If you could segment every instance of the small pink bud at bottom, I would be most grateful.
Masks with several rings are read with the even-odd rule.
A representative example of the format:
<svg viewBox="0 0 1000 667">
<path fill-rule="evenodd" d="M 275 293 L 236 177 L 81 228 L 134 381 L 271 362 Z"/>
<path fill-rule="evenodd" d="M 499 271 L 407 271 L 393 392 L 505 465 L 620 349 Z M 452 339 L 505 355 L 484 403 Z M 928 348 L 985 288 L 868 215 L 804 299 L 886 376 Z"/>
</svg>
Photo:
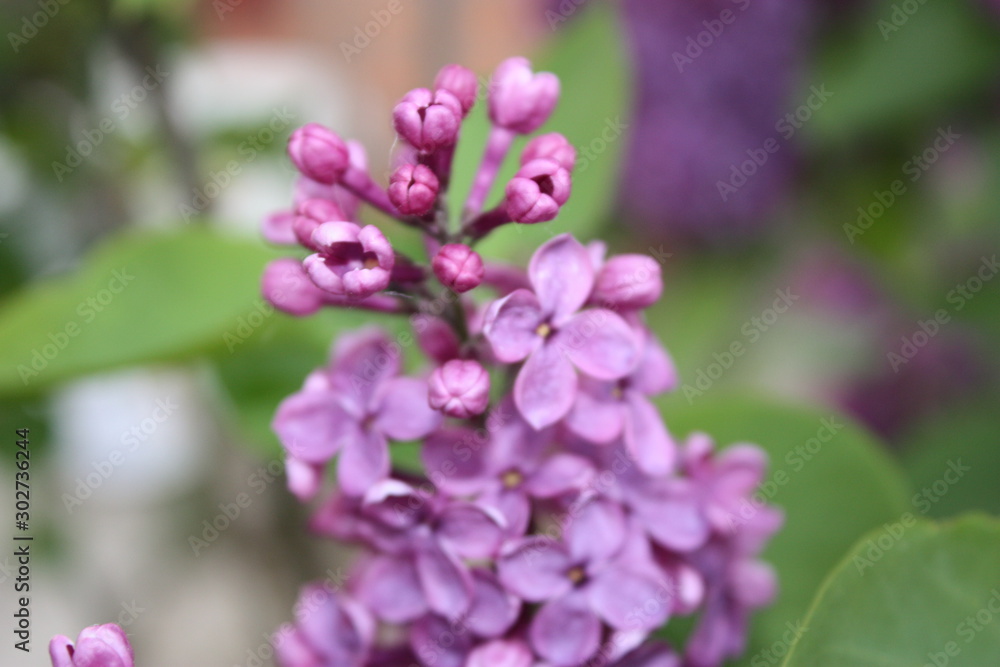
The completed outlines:
<svg viewBox="0 0 1000 667">
<path fill-rule="evenodd" d="M 490 377 L 482 365 L 475 361 L 455 359 L 448 362 L 434 371 L 429 380 L 429 405 L 449 416 L 462 419 L 481 414 L 485 411 L 489 401 Z"/>
<path fill-rule="evenodd" d="M 481 256 L 464 244 L 447 244 L 440 249 L 432 261 L 432 265 L 435 275 L 442 284 L 459 293 L 467 292 L 481 284 L 485 275 L 485 268 Z"/>
<path fill-rule="evenodd" d="M 419 164 L 405 164 L 398 168 L 391 176 L 388 191 L 389 200 L 405 215 L 424 216 L 432 210 L 436 201 L 440 185 L 438 179 L 429 167 Z"/>
<path fill-rule="evenodd" d="M 347 145 L 336 133 L 316 123 L 310 123 L 293 132 L 288 142 L 288 152 L 292 161 L 301 173 L 311 179 L 323 184 L 331 185 L 337 182 L 349 166 L 350 158 Z"/>
</svg>

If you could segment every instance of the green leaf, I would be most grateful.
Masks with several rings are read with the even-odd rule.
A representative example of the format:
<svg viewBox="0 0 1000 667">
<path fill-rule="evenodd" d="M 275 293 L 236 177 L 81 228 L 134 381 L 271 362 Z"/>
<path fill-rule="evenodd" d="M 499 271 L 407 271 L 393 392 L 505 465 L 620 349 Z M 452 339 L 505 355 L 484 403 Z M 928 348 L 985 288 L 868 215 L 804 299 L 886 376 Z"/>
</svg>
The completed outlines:
<svg viewBox="0 0 1000 667">
<path fill-rule="evenodd" d="M 916 493 L 912 502 L 919 513 L 936 518 L 950 517 L 969 510 L 981 510 L 1000 515 L 1000 489 L 997 484 L 996 472 L 1000 467 L 1000 450 L 997 446 L 1000 430 L 994 397 L 993 401 L 987 400 L 950 411 L 920 423 L 904 441 L 906 449 L 902 462 Z"/>
<path fill-rule="evenodd" d="M 628 122 L 629 70 L 614 7 L 599 2 L 564 25 L 545 54 L 533 61 L 536 70 L 555 72 L 561 79 L 561 97 L 555 112 L 539 133 L 556 131 L 564 134 L 579 151 L 571 198 L 554 221 L 536 225 L 509 225 L 497 231 L 481 244 L 484 253 L 495 257 L 522 258 L 550 237 L 565 232 L 571 232 L 584 241 L 589 239 L 609 214 L 617 183 L 617 159 L 625 139 L 623 133 Z M 459 216 L 481 158 L 489 129 L 484 100 L 477 105 L 464 125 L 456 156 L 450 201 L 453 216 Z M 518 169 L 521 149 L 526 141 L 521 139 L 514 145 L 485 205 L 490 208 L 499 202 L 506 183 Z"/>
<path fill-rule="evenodd" d="M 864 133 L 894 133 L 935 122 L 957 100 L 989 93 L 1000 58 L 1000 45 L 995 30 L 984 18 L 982 9 L 963 2 L 922 2 L 912 14 L 903 13 L 897 0 L 884 0 L 873 5 L 870 13 L 860 18 L 858 27 L 841 41 L 831 44 L 821 64 L 808 80 L 817 86 L 821 84 L 833 95 L 803 127 L 805 139 L 831 146 Z"/>
<path fill-rule="evenodd" d="M 781 404 L 760 399 L 707 395 L 693 406 L 678 406 L 664 412 L 668 426 L 677 437 L 701 430 L 713 436 L 720 445 L 742 442 L 755 442 L 768 452 L 772 464 L 759 494 L 784 510 L 787 522 L 768 547 L 763 557 L 777 568 L 780 590 L 776 604 L 754 615 L 750 645 L 742 664 L 758 667 L 764 650 L 779 642 L 788 629 L 786 625 L 804 618 L 811 597 L 829 571 L 858 538 L 873 527 L 897 519 L 906 509 L 907 492 L 901 475 L 875 439 L 855 423 L 831 411 Z"/>
<path fill-rule="evenodd" d="M 66 379 L 121 366 L 183 359 L 225 345 L 225 335 L 234 333 L 242 318 L 248 318 L 262 306 L 258 285 L 264 264 L 274 255 L 260 243 L 230 238 L 203 229 L 189 228 L 171 233 L 132 233 L 115 238 L 92 253 L 75 273 L 40 283 L 18 292 L 0 306 L 0 396 L 38 393 Z"/>
<path fill-rule="evenodd" d="M 830 576 L 814 601 L 802 633 L 784 662 L 784 667 L 855 667 L 869 664 L 890 667 L 965 665 L 976 666 L 995 665 L 1000 652 L 1000 580 L 997 573 L 1000 560 L 1000 521 L 974 514 L 946 524 L 914 523 L 878 529 L 861 540 Z"/>
</svg>

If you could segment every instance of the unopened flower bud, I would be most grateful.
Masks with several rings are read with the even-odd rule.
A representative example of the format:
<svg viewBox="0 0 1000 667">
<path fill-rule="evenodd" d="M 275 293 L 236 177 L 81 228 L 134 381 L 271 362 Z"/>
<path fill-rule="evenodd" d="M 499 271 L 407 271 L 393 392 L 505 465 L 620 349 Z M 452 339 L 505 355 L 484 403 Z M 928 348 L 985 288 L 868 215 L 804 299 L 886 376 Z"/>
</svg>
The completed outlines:
<svg viewBox="0 0 1000 667">
<path fill-rule="evenodd" d="M 395 262 L 394 252 L 389 242 L 377 227 L 370 225 L 361 228 L 356 223 L 339 221 L 324 223 L 315 229 L 310 242 L 319 252 L 306 258 L 303 265 L 310 278 L 320 288 L 332 294 L 358 299 L 368 297 L 388 287 Z"/>
<path fill-rule="evenodd" d="M 652 257 L 638 254 L 626 254 L 612 257 L 603 266 L 597 276 L 592 298 L 595 303 L 627 309 L 647 308 L 658 300 L 662 292 L 662 281 L 660 265 Z"/>
<path fill-rule="evenodd" d="M 427 89 L 415 89 L 407 94 L 393 111 L 394 126 L 399 135 L 421 152 L 428 153 L 443 147 L 452 146 L 456 143 L 463 114 L 461 105 L 457 98 L 446 90 L 431 91 Z"/>
<path fill-rule="evenodd" d="M 528 163 L 522 167 L 508 184 L 506 190 L 506 210 L 511 219 L 516 222 L 530 224 L 552 220 L 558 214 L 560 207 L 567 202 L 571 191 L 571 178 L 568 171 L 553 160 L 539 159 Z"/>
<path fill-rule="evenodd" d="M 478 92 L 478 83 L 476 75 L 470 69 L 454 64 L 450 64 L 442 68 L 436 76 L 434 84 L 436 90 L 444 90 L 452 94 L 459 101 L 464 115 L 474 106 Z"/>
<path fill-rule="evenodd" d="M 107 624 L 87 627 L 80 632 L 75 645 L 68 637 L 60 635 L 53 638 L 49 645 L 49 652 L 53 667 L 87 667 L 105 665 L 114 665 L 118 667 L 134 667 L 134 657 L 133 650 L 124 631 L 117 624 Z"/>
<path fill-rule="evenodd" d="M 521 157 L 522 166 L 538 159 L 549 159 L 558 163 L 569 172 L 573 171 L 577 156 L 576 148 L 560 133 L 548 133 L 532 138 L 525 147 Z"/>
<path fill-rule="evenodd" d="M 337 134 L 319 124 L 310 123 L 293 132 L 288 142 L 288 152 L 292 161 L 301 173 L 311 179 L 320 183 L 329 185 L 337 183 L 349 165 L 349 153 L 347 145 Z"/>
<path fill-rule="evenodd" d="M 558 77 L 549 72 L 533 73 L 529 60 L 515 56 L 502 62 L 495 71 L 491 81 L 488 102 L 490 119 L 496 125 L 521 134 L 529 134 L 535 131 L 548 120 L 558 100 L 560 89 Z"/>
<path fill-rule="evenodd" d="M 395 171 L 390 178 L 388 193 L 390 201 L 405 215 L 423 216 L 432 211 L 437 198 L 440 185 L 438 179 L 430 168 L 421 164 L 404 164 Z"/>
<path fill-rule="evenodd" d="M 478 286 L 483 280 L 485 273 L 484 262 L 479 254 L 464 244 L 447 244 L 442 246 L 432 261 L 432 265 L 435 275 L 442 284 L 459 293 L 464 293 Z"/>
<path fill-rule="evenodd" d="M 317 227 L 326 222 L 347 220 L 341 208 L 333 201 L 322 199 L 307 199 L 296 206 L 292 227 L 293 232 L 299 243 L 306 247 L 315 249 L 312 245 L 312 233 Z"/>
<path fill-rule="evenodd" d="M 429 402 L 431 407 L 449 416 L 462 419 L 481 414 L 485 411 L 489 401 L 490 379 L 485 369 L 477 361 L 454 359 L 435 370 L 429 380 Z"/>
<path fill-rule="evenodd" d="M 277 309 L 295 316 L 304 316 L 312 314 L 319 310 L 326 301 L 326 294 L 312 282 L 303 268 L 301 262 L 293 258 L 283 258 L 269 262 L 264 271 L 261 287 L 263 297 Z"/>
</svg>

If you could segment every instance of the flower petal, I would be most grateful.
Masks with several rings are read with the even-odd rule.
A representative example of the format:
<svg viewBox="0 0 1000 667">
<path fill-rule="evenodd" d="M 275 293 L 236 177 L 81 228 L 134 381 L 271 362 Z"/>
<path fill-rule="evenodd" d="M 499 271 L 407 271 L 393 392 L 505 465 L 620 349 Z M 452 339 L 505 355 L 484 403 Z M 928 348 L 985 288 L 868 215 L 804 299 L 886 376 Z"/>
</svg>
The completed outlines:
<svg viewBox="0 0 1000 667">
<path fill-rule="evenodd" d="M 577 377 L 571 363 L 556 345 L 544 344 L 531 354 L 519 372 L 515 382 L 514 397 L 519 411 L 526 421 L 536 429 L 540 429 L 555 423 L 564 417 L 572 407 L 577 391 Z"/>
<path fill-rule="evenodd" d="M 676 445 L 667 431 L 659 412 L 646 397 L 634 391 L 627 391 L 625 402 L 627 418 L 625 422 L 624 439 L 627 448 L 641 470 L 651 476 L 662 476 L 673 470 L 676 460 Z"/>
<path fill-rule="evenodd" d="M 673 360 L 662 344 L 652 332 L 647 330 L 642 332 L 645 340 L 640 361 L 630 379 L 630 385 L 635 389 L 649 396 L 673 390 L 676 386 L 678 381 L 678 373 Z"/>
<path fill-rule="evenodd" d="M 609 386 L 608 382 L 602 382 L 584 377 L 579 382 L 580 387 L 573 407 L 566 417 L 564 423 L 575 435 L 595 444 L 607 444 L 619 437 L 624 427 L 624 413 L 620 401 L 613 398 L 610 391 L 601 391 L 596 385 Z"/>
<path fill-rule="evenodd" d="M 573 515 L 565 530 L 565 539 L 573 561 L 594 562 L 604 561 L 614 555 L 624 544 L 626 536 L 626 522 L 624 512 L 619 504 L 599 497 L 588 501 Z"/>
<path fill-rule="evenodd" d="M 345 412 L 333 391 L 311 391 L 307 389 L 292 395 L 282 401 L 272 422 L 272 427 L 287 452 L 293 457 L 304 462 L 321 464 L 330 460 L 356 431 L 356 424 L 353 418 Z"/>
<path fill-rule="evenodd" d="M 572 454 L 562 453 L 557 453 L 546 459 L 541 466 L 526 482 L 526 489 L 531 495 L 541 498 L 549 498 L 573 491 L 578 491 L 582 489 L 594 479 L 596 471 L 592 463 L 583 457 Z"/>
<path fill-rule="evenodd" d="M 394 378 L 385 382 L 375 400 L 379 402 L 375 424 L 382 433 L 395 440 L 414 440 L 425 436 L 432 432 L 441 422 L 441 414 L 430 407 L 428 403 L 428 389 L 426 381 L 416 378 Z"/>
<path fill-rule="evenodd" d="M 554 323 L 559 324 L 581 308 L 590 296 L 594 282 L 594 272 L 589 253 L 585 247 L 569 234 L 563 234 L 553 238 L 541 246 L 534 254 L 529 265 L 529 276 L 543 311 L 552 316 Z"/>
<path fill-rule="evenodd" d="M 388 556 L 375 556 L 368 561 L 359 572 L 354 591 L 357 600 L 361 602 L 381 619 L 389 623 L 399 624 L 412 622 L 427 613 L 428 609 L 415 567 L 408 559 Z"/>
<path fill-rule="evenodd" d="M 634 497 L 632 504 L 653 540 L 659 544 L 674 551 L 685 552 L 691 551 L 703 545 L 709 536 L 710 528 L 697 497 L 697 491 L 688 480 L 673 479 L 660 482 Z"/>
<path fill-rule="evenodd" d="M 524 642 L 517 640 L 495 640 L 481 645 L 470 653 L 465 667 L 531 667 L 534 661 L 532 652 Z"/>
<path fill-rule="evenodd" d="M 493 557 L 499 547 L 503 537 L 503 519 L 499 512 L 491 513 L 470 503 L 462 502 L 453 502 L 442 511 L 438 518 L 437 534 L 441 540 L 454 550 L 459 557 L 471 559 L 484 559 Z"/>
<path fill-rule="evenodd" d="M 567 573 L 572 564 L 564 546 L 552 539 L 540 536 L 533 536 L 514 541 L 506 547 L 497 562 L 497 571 L 500 580 L 508 590 L 527 602 L 538 602 L 550 599 L 563 594 L 570 590 L 571 586 Z"/>
<path fill-rule="evenodd" d="M 486 443 L 472 429 L 458 428 L 444 428 L 428 436 L 421 449 L 421 458 L 427 478 L 440 490 L 452 496 L 465 496 L 480 492 L 492 482 L 492 477 L 487 469 L 486 452 Z"/>
<path fill-rule="evenodd" d="M 49 654 L 54 667 L 74 667 L 73 660 L 71 652 L 74 648 L 72 640 L 68 637 L 61 635 L 57 635 L 50 640 L 49 647 Z"/>
<path fill-rule="evenodd" d="M 577 592 L 551 601 L 542 606 L 534 617 L 529 632 L 531 644 L 539 655 L 557 667 L 568 667 L 578 665 L 584 662 L 596 652 L 600 643 L 601 623 L 596 614 L 589 609 L 583 596 Z"/>
<path fill-rule="evenodd" d="M 639 360 L 638 342 L 632 329 L 620 316 L 607 309 L 589 309 L 570 318 L 556 335 L 557 344 L 580 370 L 591 377 L 603 380 L 613 380 L 626 376 L 634 370 Z"/>
<path fill-rule="evenodd" d="M 505 589 L 494 574 L 486 570 L 477 570 L 472 573 L 474 587 L 472 604 L 464 622 L 477 636 L 489 638 L 501 636 L 511 627 L 518 617 L 521 607 L 521 601 Z"/>
<path fill-rule="evenodd" d="M 340 337 L 335 347 L 330 377 L 330 381 L 345 405 L 349 405 L 356 416 L 360 419 L 367 413 L 373 397 L 383 383 L 399 374 L 401 363 L 401 350 L 382 329 L 374 327 L 367 327 L 360 330 Z"/>
<path fill-rule="evenodd" d="M 494 356 L 503 363 L 514 363 L 523 360 L 541 343 L 542 339 L 537 330 L 545 319 L 538 298 L 530 291 L 520 288 L 491 304 L 486 314 L 483 330 L 484 335 L 491 345 Z"/>
<path fill-rule="evenodd" d="M 348 439 L 340 456 L 337 473 L 340 487 L 345 494 L 358 496 L 362 495 L 374 484 L 388 476 L 390 469 L 388 444 L 382 434 L 374 430 L 364 431 L 356 429 L 356 436 Z"/>
<path fill-rule="evenodd" d="M 112 649 L 121 659 L 124 665 L 132 667 L 134 659 L 133 650 L 123 629 L 117 624 L 110 623 L 101 625 L 90 626 L 82 630 L 79 634 L 77 644 L 93 639 L 99 640 Z"/>
<path fill-rule="evenodd" d="M 463 615 L 470 607 L 473 587 L 471 577 L 465 566 L 460 563 L 457 558 L 446 551 L 432 538 L 425 538 L 416 548 L 416 567 L 422 588 L 429 607 L 435 612 L 449 619 L 456 619 Z"/>
<path fill-rule="evenodd" d="M 666 622 L 671 610 L 671 590 L 650 579 L 629 571 L 621 567 L 609 567 L 594 577 L 589 583 L 586 588 L 591 608 L 609 625 L 618 630 L 652 630 Z"/>
</svg>

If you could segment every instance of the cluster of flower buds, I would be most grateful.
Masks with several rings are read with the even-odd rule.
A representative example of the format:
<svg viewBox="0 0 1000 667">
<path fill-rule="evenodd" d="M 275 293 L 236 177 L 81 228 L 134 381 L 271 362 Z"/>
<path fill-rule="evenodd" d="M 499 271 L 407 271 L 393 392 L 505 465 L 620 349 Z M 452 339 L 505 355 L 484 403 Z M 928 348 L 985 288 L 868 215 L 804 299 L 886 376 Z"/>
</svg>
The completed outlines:
<svg viewBox="0 0 1000 667">
<path fill-rule="evenodd" d="M 677 386 L 673 361 L 644 320 L 643 310 L 659 300 L 663 283 L 658 262 L 641 255 L 608 256 L 602 243 L 584 245 L 568 234 L 555 236 L 536 250 L 526 270 L 485 261 L 473 248 L 479 240 L 508 223 L 533 224 L 553 219 L 569 198 L 576 150 L 556 133 L 535 136 L 523 149 L 518 170 L 493 208 L 483 207 L 516 136 L 535 132 L 547 121 L 559 97 L 559 83 L 553 74 L 533 72 L 528 61 L 516 57 L 499 65 L 486 92 L 491 131 L 459 221 L 451 225 L 445 200 L 462 123 L 480 96 L 475 74 L 455 64 L 442 69 L 432 89 L 411 90 L 395 108 L 392 121 L 401 140 L 397 166 L 384 188 L 370 176 L 362 148 L 315 124 L 293 133 L 288 152 L 300 173 L 293 209 L 267 218 L 263 232 L 270 241 L 304 248 L 308 257 L 276 260 L 265 271 L 261 290 L 274 307 L 300 317 L 326 307 L 352 307 L 405 317 L 412 329 L 394 335 L 373 326 L 339 338 L 329 361 L 279 406 L 272 425 L 285 451 L 288 488 L 305 503 L 322 493 L 328 465 L 336 461 L 336 487 L 320 502 L 310 525 L 315 533 L 358 545 L 364 552 L 345 582 L 319 582 L 303 587 L 293 622 L 280 628 L 272 642 L 282 667 L 581 667 L 717 667 L 743 650 L 749 611 L 770 602 L 776 589 L 773 571 L 757 557 L 783 517 L 753 494 L 768 464 L 761 449 L 740 444 L 717 453 L 709 437 L 695 433 L 680 445 L 670 434 L 651 398 Z M 357 218 L 361 202 L 423 233 L 428 257 L 420 262 L 396 250 L 382 230 Z M 674 616 L 699 617 L 684 646 L 671 646 L 654 636 Z M 394 466 L 394 443 L 417 441 L 420 466 Z M 412 348 L 428 360 L 422 372 L 405 374 L 402 352 Z M 131 656 L 110 636 L 104 639 L 119 661 L 84 663 L 132 667 Z M 63 638 L 52 648 L 58 667 L 73 665 L 73 647 Z M 86 630 L 76 652 L 102 650 Z"/>
<path fill-rule="evenodd" d="M 306 260 L 279 260 L 267 268 L 262 291 L 277 308 L 301 316 L 325 306 L 350 306 L 406 316 L 413 331 L 394 335 L 373 327 L 339 338 L 330 360 L 279 406 L 273 426 L 286 452 L 289 487 L 304 502 L 320 494 L 328 465 L 336 459 L 336 487 L 315 512 L 311 527 L 316 533 L 361 546 L 365 551 L 345 585 L 318 582 L 304 587 L 294 619 L 273 637 L 283 667 L 365 667 L 371 665 L 549 667 L 616 665 L 623 667 L 714 667 L 743 650 L 748 612 L 772 600 L 775 575 L 757 556 L 783 517 L 753 495 L 768 462 L 759 448 L 741 444 L 717 453 L 709 437 L 698 434 L 676 444 L 651 399 L 677 386 L 674 364 L 641 313 L 659 299 L 663 287 L 659 263 L 644 255 L 607 256 L 603 243 L 582 244 L 566 233 L 538 247 L 526 270 L 486 262 L 473 248 L 478 241 L 506 223 L 533 224 L 553 219 L 569 198 L 576 151 L 561 134 L 537 135 L 524 146 L 519 169 L 494 207 L 484 206 L 516 136 L 533 133 L 545 123 L 558 100 L 559 82 L 551 73 L 534 73 L 526 59 L 514 58 L 499 65 L 485 93 L 492 128 L 459 221 L 452 226 L 444 201 L 463 120 L 480 97 L 474 73 L 454 64 L 442 69 L 432 87 L 407 93 L 392 113 L 401 148 L 386 189 L 374 185 L 360 148 L 313 124 L 298 130 L 288 147 L 301 176 L 294 209 L 264 223 L 268 239 L 306 247 Z M 422 263 L 395 251 L 382 231 L 353 217 L 361 201 L 424 233 L 427 258 Z M 684 647 L 673 647 L 652 637 L 671 617 L 700 616 Z M 392 442 L 419 442 L 420 470 L 393 466 Z M 416 347 L 430 365 L 416 375 L 403 374 L 403 350 Z"/>
</svg>

